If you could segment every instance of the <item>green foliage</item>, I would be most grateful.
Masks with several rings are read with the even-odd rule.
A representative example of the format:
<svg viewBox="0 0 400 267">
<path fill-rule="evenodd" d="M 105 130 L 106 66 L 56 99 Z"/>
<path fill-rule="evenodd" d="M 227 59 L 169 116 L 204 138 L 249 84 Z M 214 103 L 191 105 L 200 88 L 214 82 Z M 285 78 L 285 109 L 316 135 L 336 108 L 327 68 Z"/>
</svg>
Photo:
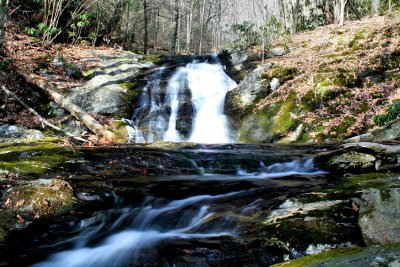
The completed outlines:
<svg viewBox="0 0 400 267">
<path fill-rule="evenodd" d="M 88 12 L 83 13 L 75 16 L 75 18 L 74 23 L 71 24 L 69 28 L 71 29 L 68 31 L 68 37 L 72 39 L 74 43 L 80 42 L 80 43 L 85 45 L 86 41 L 82 40 L 82 34 L 86 34 L 89 39 L 93 40 L 96 36 L 97 35 L 93 32 L 88 32 L 92 23 L 91 22 L 92 18 L 92 14 Z"/>
<path fill-rule="evenodd" d="M 5 60 L 1 60 L 0 63 L 0 70 L 6 70 L 9 66 L 11 62 L 9 61 L 11 60 L 6 59 Z"/>
<path fill-rule="evenodd" d="M 245 22 L 237 24 L 232 25 L 230 31 L 230 33 L 234 35 L 234 40 L 232 46 L 235 48 L 240 48 L 242 49 L 248 47 L 248 46 L 258 44 L 260 41 L 260 34 L 257 30 L 253 29 L 256 27 L 255 26 L 254 24 L 247 21 L 245 21 Z"/>
<path fill-rule="evenodd" d="M 393 104 L 388 106 L 385 114 L 382 114 L 375 116 L 374 120 L 376 124 L 381 125 L 385 124 L 387 122 L 395 119 L 399 117 L 400 115 L 400 100 L 396 100 Z"/>
<path fill-rule="evenodd" d="M 31 36 L 37 37 L 40 36 L 45 35 L 52 36 L 58 33 L 61 29 L 56 28 L 52 27 L 48 27 L 45 23 L 41 22 L 37 27 L 26 27 L 24 30 L 25 33 Z"/>
<path fill-rule="evenodd" d="M 271 40 L 278 39 L 278 38 L 286 35 L 288 33 L 284 30 L 283 29 L 283 25 L 281 21 L 277 18 L 275 16 L 271 16 L 271 17 L 264 26 L 264 27 L 261 28 L 261 31 L 264 31 L 266 36 Z"/>
<path fill-rule="evenodd" d="M 301 11 L 298 15 L 299 16 L 297 25 L 296 26 L 296 30 L 297 32 L 302 31 L 311 30 L 315 29 L 320 26 L 325 25 L 325 17 L 324 13 L 319 10 L 323 10 L 323 6 L 319 4 L 317 8 L 312 8 L 310 12 L 310 14 L 307 18 Z"/>
</svg>

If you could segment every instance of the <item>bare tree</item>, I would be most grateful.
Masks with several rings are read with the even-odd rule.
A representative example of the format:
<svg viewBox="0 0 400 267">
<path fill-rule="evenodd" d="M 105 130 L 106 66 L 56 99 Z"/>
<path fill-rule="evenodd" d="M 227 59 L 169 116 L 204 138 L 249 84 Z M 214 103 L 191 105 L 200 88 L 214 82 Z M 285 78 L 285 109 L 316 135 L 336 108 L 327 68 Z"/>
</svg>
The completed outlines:
<svg viewBox="0 0 400 267">
<path fill-rule="evenodd" d="M 371 3 L 371 16 L 377 15 L 380 7 L 380 0 L 372 0 Z"/>
<path fill-rule="evenodd" d="M 339 21 L 340 26 L 343 26 L 344 25 L 345 15 L 346 6 L 348 2 L 348 0 L 341 0 L 340 3 L 340 23 Z"/>
<path fill-rule="evenodd" d="M 143 53 L 146 54 L 148 53 L 148 15 L 147 0 L 143 0 L 144 25 L 144 38 Z"/>
<path fill-rule="evenodd" d="M 178 40 L 178 36 L 180 17 L 180 0 L 174 0 L 174 29 L 173 33 L 171 51 L 171 55 L 175 55 L 177 51 L 176 51 Z"/>
<path fill-rule="evenodd" d="M 9 0 L 0 0 L 0 52 L 3 52 L 3 48 L 5 35 L 6 25 L 8 21 L 8 10 Z"/>
</svg>

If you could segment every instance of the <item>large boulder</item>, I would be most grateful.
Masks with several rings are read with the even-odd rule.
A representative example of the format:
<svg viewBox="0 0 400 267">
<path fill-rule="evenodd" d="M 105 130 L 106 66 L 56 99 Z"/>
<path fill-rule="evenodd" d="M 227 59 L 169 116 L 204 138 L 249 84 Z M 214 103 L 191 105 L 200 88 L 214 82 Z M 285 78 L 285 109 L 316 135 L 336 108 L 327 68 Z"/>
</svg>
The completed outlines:
<svg viewBox="0 0 400 267">
<path fill-rule="evenodd" d="M 69 212 L 77 201 L 73 194 L 73 190 L 70 184 L 65 181 L 57 179 L 39 179 L 34 181 L 22 183 L 13 187 L 6 192 L 3 199 L 5 201 L 4 206 L 11 210 L 20 214 L 27 219 L 36 219 L 42 217 L 50 217 L 65 214 Z"/>
<path fill-rule="evenodd" d="M 366 244 L 391 244 L 400 242 L 400 188 L 375 189 L 373 188 L 363 192 L 361 199 L 361 203 L 359 219 L 359 224 Z"/>
<path fill-rule="evenodd" d="M 45 136 L 42 132 L 38 130 L 28 129 L 15 125 L 10 125 L 6 124 L 4 125 L 0 125 L 0 139 L 15 139 L 36 140 L 42 140 L 46 137 Z"/>
<path fill-rule="evenodd" d="M 269 69 L 272 65 L 267 63 L 251 72 L 236 88 L 228 92 L 226 96 L 224 110 L 225 114 L 235 117 L 240 117 L 253 105 L 254 105 L 256 100 L 267 96 L 270 92 L 270 88 L 268 84 L 262 76 L 265 70 Z"/>
<path fill-rule="evenodd" d="M 314 158 L 314 164 L 319 168 L 337 173 L 365 173 L 377 171 L 396 170 L 400 167 L 400 147 L 398 144 L 394 145 L 390 144 L 384 144 L 369 142 L 360 142 L 358 143 L 349 143 L 339 146 L 337 150 L 321 153 Z"/>
<path fill-rule="evenodd" d="M 91 75 L 93 77 L 84 86 L 71 89 L 66 98 L 82 108 L 87 112 L 106 115 L 119 115 L 126 105 L 131 103 L 127 103 L 128 95 L 127 88 L 123 84 L 133 79 L 137 75 L 138 75 L 141 69 L 146 66 L 138 62 L 137 58 L 131 58 L 129 55 L 121 54 L 119 56 L 113 57 L 101 56 L 104 57 L 103 63 L 103 67 L 98 69 Z"/>
</svg>

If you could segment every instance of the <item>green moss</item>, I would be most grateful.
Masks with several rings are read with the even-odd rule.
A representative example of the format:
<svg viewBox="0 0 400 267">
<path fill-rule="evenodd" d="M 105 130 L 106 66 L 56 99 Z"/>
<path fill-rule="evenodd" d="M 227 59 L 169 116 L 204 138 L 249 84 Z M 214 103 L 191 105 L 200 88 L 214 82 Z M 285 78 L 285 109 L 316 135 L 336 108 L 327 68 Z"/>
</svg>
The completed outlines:
<svg viewBox="0 0 400 267">
<path fill-rule="evenodd" d="M 337 45 L 339 46 L 343 46 L 344 42 L 343 36 L 341 34 L 338 39 Z"/>
<path fill-rule="evenodd" d="M 281 135 L 295 129 L 299 124 L 298 120 L 293 119 L 290 114 L 299 112 L 298 106 L 296 104 L 296 93 L 292 92 L 285 100 L 266 107 L 254 114 L 252 114 L 246 117 L 239 132 L 239 140 L 242 142 L 274 142 L 281 138 Z M 261 132 L 256 138 L 253 133 L 257 131 Z"/>
<path fill-rule="evenodd" d="M 31 143 L 26 143 L 14 144 L 0 145 L 0 169 L 24 174 L 35 175 L 40 175 L 51 169 L 57 168 L 63 164 L 68 160 L 78 155 L 79 154 L 71 149 L 60 147 L 53 143 L 47 142 L 36 142 Z"/>
<path fill-rule="evenodd" d="M 0 210 L 0 228 L 9 229 L 13 229 L 17 223 L 17 215 L 14 211 L 8 210 Z"/>
<path fill-rule="evenodd" d="M 144 55 L 142 59 L 139 61 L 144 62 L 150 62 L 155 63 L 160 60 L 160 58 L 163 56 L 159 54 L 146 54 L 148 55 Z"/>
<path fill-rule="evenodd" d="M 318 254 L 306 256 L 286 262 L 273 265 L 271 266 L 276 267 L 284 266 L 287 267 L 301 267 L 314 264 L 321 263 L 330 259 L 337 258 L 357 253 L 362 251 L 362 249 L 357 247 L 353 247 L 355 248 L 341 248 L 335 249 L 325 252 Z"/>
<path fill-rule="evenodd" d="M 32 182 L 14 187 L 12 191 L 7 193 L 6 197 L 10 199 L 12 204 L 12 210 L 23 213 L 34 214 L 41 216 L 39 217 L 48 216 L 56 216 L 64 214 L 71 210 L 76 201 L 76 200 L 73 196 L 73 191 L 70 185 L 66 181 L 54 179 L 50 180 L 42 180 L 36 180 Z"/>
<path fill-rule="evenodd" d="M 91 69 L 87 71 L 82 74 L 85 79 L 90 79 L 97 75 L 101 72 L 101 69 L 97 68 L 93 68 L 95 69 Z"/>
<path fill-rule="evenodd" d="M 353 49 L 354 48 L 358 48 L 363 45 L 359 42 L 365 38 L 365 35 L 366 29 L 362 29 L 356 33 L 351 41 L 349 42 L 348 47 Z"/>
<path fill-rule="evenodd" d="M 279 65 L 261 74 L 261 78 L 265 79 L 268 86 L 270 82 L 273 78 L 277 78 L 280 82 L 282 84 L 287 81 L 292 79 L 297 75 L 299 74 L 299 70 L 297 68 L 293 67 L 286 67 Z"/>
<path fill-rule="evenodd" d="M 278 136 L 293 129 L 296 124 L 297 127 L 297 121 L 291 118 L 291 113 L 295 111 L 294 110 L 296 106 L 296 95 L 295 93 L 291 93 L 287 99 L 282 103 L 278 112 L 272 119 L 271 131 L 274 136 Z"/>
</svg>

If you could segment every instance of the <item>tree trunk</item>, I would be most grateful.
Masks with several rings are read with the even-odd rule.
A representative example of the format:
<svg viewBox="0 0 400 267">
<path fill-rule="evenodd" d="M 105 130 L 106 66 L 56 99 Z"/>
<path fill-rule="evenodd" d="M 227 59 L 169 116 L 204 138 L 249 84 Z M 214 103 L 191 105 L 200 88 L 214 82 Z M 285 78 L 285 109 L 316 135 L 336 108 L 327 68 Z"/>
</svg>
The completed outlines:
<svg viewBox="0 0 400 267">
<path fill-rule="evenodd" d="M 90 115 L 78 106 L 71 102 L 70 100 L 66 99 L 61 95 L 55 91 L 47 84 L 41 80 L 37 80 L 29 75 L 24 73 L 20 74 L 30 83 L 34 84 L 44 91 L 44 92 L 48 97 L 62 108 L 68 111 L 94 133 L 101 136 L 106 140 L 114 142 L 116 138 L 114 134 L 106 129 Z"/>
<path fill-rule="evenodd" d="M 147 0 L 145 0 L 143 1 L 144 15 L 144 42 L 143 53 L 146 54 L 148 53 L 148 19 Z"/>
<path fill-rule="evenodd" d="M 266 33 L 265 30 L 267 19 L 266 8 L 267 10 L 267 4 L 266 0 L 263 0 L 262 3 L 262 10 L 263 24 L 261 30 L 262 28 L 262 64 L 264 64 L 265 56 L 266 37 Z"/>
<path fill-rule="evenodd" d="M 171 49 L 171 55 L 176 55 L 176 49 L 178 36 L 179 24 L 179 19 L 180 15 L 179 10 L 180 12 L 179 5 L 179 0 L 174 0 L 174 30 L 172 38 Z"/>
<path fill-rule="evenodd" d="M 203 0 L 202 10 L 201 13 L 200 30 L 200 34 L 199 49 L 199 55 L 203 54 L 202 53 L 202 48 L 203 36 L 204 20 L 205 12 L 205 8 L 206 0 Z"/>
<path fill-rule="evenodd" d="M 371 5 L 371 16 L 377 15 L 379 11 L 380 5 L 380 0 L 372 0 Z"/>
<path fill-rule="evenodd" d="M 341 0 L 340 9 L 340 23 L 339 21 L 340 26 L 344 26 L 345 14 L 346 0 Z"/>
<path fill-rule="evenodd" d="M 292 33 L 296 33 L 297 32 L 298 16 L 300 12 L 300 0 L 296 0 L 295 5 L 293 11 L 293 18 Z"/>
<path fill-rule="evenodd" d="M 4 42 L 5 36 L 6 27 L 8 20 L 8 0 L 0 0 L 0 53 L 4 52 L 3 51 Z"/>
<path fill-rule="evenodd" d="M 123 10 L 124 8 L 124 4 L 125 0 L 119 0 L 116 7 L 115 8 L 113 15 L 110 21 L 107 26 L 106 31 L 106 35 L 111 35 L 117 28 L 120 24 L 122 17 Z"/>
<path fill-rule="evenodd" d="M 389 0 L 389 4 L 388 2 L 389 8 L 389 13 L 393 12 L 392 11 L 392 0 Z"/>
</svg>

